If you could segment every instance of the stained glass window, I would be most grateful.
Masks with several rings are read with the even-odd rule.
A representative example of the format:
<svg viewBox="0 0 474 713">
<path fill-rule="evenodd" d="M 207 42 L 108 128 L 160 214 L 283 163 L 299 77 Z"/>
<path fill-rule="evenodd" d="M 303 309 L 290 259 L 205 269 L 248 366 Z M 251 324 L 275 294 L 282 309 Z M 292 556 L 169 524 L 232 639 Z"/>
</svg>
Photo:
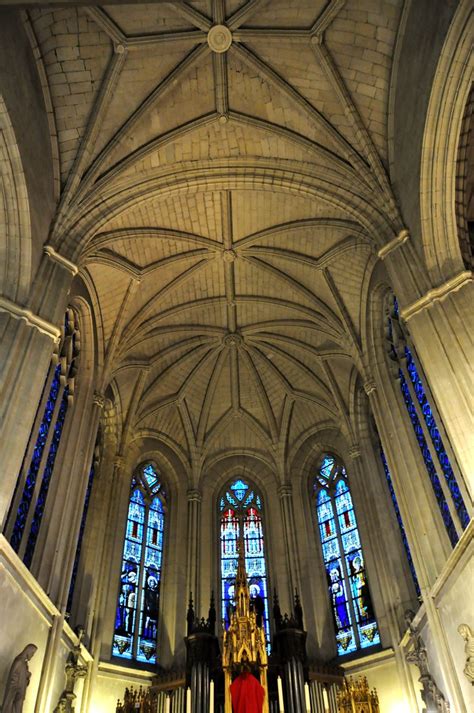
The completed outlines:
<svg viewBox="0 0 474 713">
<path fill-rule="evenodd" d="M 371 599 L 360 538 L 346 471 L 344 467 L 334 455 L 326 454 L 323 458 L 314 481 L 315 503 L 323 558 L 336 633 L 337 652 L 339 656 L 345 655 L 380 644 L 380 637 Z"/>
<path fill-rule="evenodd" d="M 220 517 L 221 573 L 221 595 L 222 617 L 224 621 L 228 622 L 230 612 L 235 605 L 234 598 L 234 585 L 238 562 L 238 543 L 240 535 L 240 527 L 243 526 L 243 531 L 246 571 L 249 583 L 251 597 L 263 599 L 264 623 L 266 638 L 269 646 L 270 638 L 268 597 L 268 586 L 262 517 L 263 513 L 263 507 L 262 500 L 250 483 L 239 477 L 231 483 L 219 501 Z"/>
<path fill-rule="evenodd" d="M 118 600 L 116 612 L 112 651 L 114 656 L 147 664 L 156 664 L 159 602 L 161 581 L 166 496 L 158 472 L 152 464 L 146 464 L 140 468 L 132 479 L 121 570 Z"/>
<path fill-rule="evenodd" d="M 408 345 L 400 320 L 397 300 L 393 296 L 388 311 L 388 323 L 387 336 L 389 345 L 388 353 L 397 370 L 396 377 L 399 381 L 401 393 L 413 428 L 448 536 L 453 547 L 458 543 L 460 533 L 469 523 L 470 518 L 449 457 L 447 452 L 415 360 L 414 354 Z"/>
<path fill-rule="evenodd" d="M 38 538 L 53 474 L 66 416 L 73 399 L 75 376 L 77 371 L 80 348 L 80 340 L 76 314 L 69 308 L 66 313 L 61 340 L 57 350 L 53 355 L 52 362 L 44 387 L 17 483 L 7 522 L 6 533 L 14 550 L 22 557 L 25 564 L 30 568 Z"/>
</svg>

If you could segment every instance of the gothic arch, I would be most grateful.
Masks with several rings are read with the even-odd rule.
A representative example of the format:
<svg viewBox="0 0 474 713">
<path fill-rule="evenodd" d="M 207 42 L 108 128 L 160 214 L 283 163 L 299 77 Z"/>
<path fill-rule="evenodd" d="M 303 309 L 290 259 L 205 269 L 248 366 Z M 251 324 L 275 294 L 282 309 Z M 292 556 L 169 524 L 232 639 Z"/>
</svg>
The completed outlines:
<svg viewBox="0 0 474 713">
<path fill-rule="evenodd" d="M 0 231 L 2 235 L 0 258 L 0 294 L 13 301 L 23 303 L 26 299 L 30 285 L 32 264 L 32 242 L 29 201 L 26 181 L 21 158 L 15 134 L 4 99 L 0 94 Z"/>
<path fill-rule="evenodd" d="M 132 205 L 157 197 L 161 198 L 184 191 L 223 190 L 234 188 L 253 190 L 278 190 L 322 199 L 330 205 L 341 208 L 361 225 L 379 247 L 394 237 L 400 225 L 394 225 L 381 206 L 371 200 L 371 193 L 362 184 L 360 189 L 354 190 L 354 183 L 343 181 L 338 173 L 296 161 L 261 160 L 257 163 L 236 159 L 231 167 L 220 161 L 198 162 L 198 166 L 188 165 L 171 175 L 167 171 L 147 176 L 146 182 L 129 180 L 109 189 L 107 193 L 94 193 L 69 212 L 68 218 L 58 229 L 53 242 L 68 259 L 77 260 L 93 236 L 103 228 L 111 218 L 117 216 Z"/>
<path fill-rule="evenodd" d="M 421 158 L 421 172 L 420 205 L 423 249 L 427 267 L 434 283 L 438 284 L 456 276 L 464 268 L 458 235 L 455 198 L 457 157 L 464 113 L 472 81 L 472 44 L 473 20 L 470 0 L 461 0 L 443 46 L 433 83 L 425 126 Z"/>
</svg>

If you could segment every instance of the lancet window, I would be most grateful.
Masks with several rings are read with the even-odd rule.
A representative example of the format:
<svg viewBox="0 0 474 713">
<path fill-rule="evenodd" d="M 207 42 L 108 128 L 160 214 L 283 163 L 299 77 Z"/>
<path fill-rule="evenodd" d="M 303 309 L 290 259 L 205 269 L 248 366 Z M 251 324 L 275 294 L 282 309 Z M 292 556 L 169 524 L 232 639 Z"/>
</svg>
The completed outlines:
<svg viewBox="0 0 474 713">
<path fill-rule="evenodd" d="M 51 365 L 45 383 L 26 452 L 23 460 L 9 514 L 6 532 L 13 548 L 22 558 L 27 567 L 31 565 L 43 518 L 48 494 L 54 474 L 54 468 L 67 414 L 73 400 L 80 348 L 80 334 L 76 314 L 69 308 L 66 312 L 60 343 L 53 355 Z"/>
<path fill-rule="evenodd" d="M 448 536 L 453 547 L 457 544 L 460 535 L 469 523 L 470 518 L 453 467 L 454 463 L 451 459 L 445 446 L 446 438 L 442 436 L 417 363 L 414 351 L 409 345 L 403 328 L 400 321 L 397 299 L 392 297 L 388 306 L 387 329 L 388 353 L 393 366 L 394 376 L 399 381 L 401 394 L 413 428 Z"/>
<path fill-rule="evenodd" d="M 380 637 L 371 598 L 362 547 L 345 467 L 334 455 L 326 454 L 323 458 L 313 485 L 316 511 L 325 570 L 336 633 L 337 652 L 339 656 L 345 655 L 380 644 Z"/>
<path fill-rule="evenodd" d="M 222 617 L 228 623 L 230 609 L 235 606 L 234 595 L 234 584 L 238 562 L 238 549 L 241 527 L 243 527 L 243 535 L 246 571 L 249 582 L 251 597 L 263 599 L 265 633 L 268 644 L 270 639 L 267 568 L 266 563 L 263 524 L 263 502 L 261 497 L 247 480 L 239 477 L 229 484 L 219 501 L 220 521 L 221 577 L 221 595 Z"/>
<path fill-rule="evenodd" d="M 126 527 L 112 649 L 113 655 L 120 658 L 150 664 L 157 664 L 157 646 L 158 620 L 162 567 L 164 529 L 166 506 L 166 495 L 158 472 L 153 464 L 149 463 L 139 468 L 132 479 Z"/>
</svg>

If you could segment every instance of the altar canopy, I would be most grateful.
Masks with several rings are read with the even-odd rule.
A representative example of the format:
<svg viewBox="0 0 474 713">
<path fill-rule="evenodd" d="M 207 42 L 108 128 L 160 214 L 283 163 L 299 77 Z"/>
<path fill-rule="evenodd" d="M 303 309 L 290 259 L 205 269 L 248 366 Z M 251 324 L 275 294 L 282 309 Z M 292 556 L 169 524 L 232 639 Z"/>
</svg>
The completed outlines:
<svg viewBox="0 0 474 713">
<path fill-rule="evenodd" d="M 262 713 L 265 694 L 265 690 L 254 676 L 248 672 L 243 672 L 236 678 L 230 687 L 233 713 Z"/>
</svg>

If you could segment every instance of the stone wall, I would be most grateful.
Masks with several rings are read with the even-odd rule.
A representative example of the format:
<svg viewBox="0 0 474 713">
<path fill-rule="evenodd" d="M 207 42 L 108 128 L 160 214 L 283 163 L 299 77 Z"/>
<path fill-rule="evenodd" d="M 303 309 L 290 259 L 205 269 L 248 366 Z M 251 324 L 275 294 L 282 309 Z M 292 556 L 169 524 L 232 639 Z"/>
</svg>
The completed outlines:
<svg viewBox="0 0 474 713">
<path fill-rule="evenodd" d="M 16 555 L 4 537 L 0 534 L 0 590 L 1 612 L 0 665 L 0 701 L 3 700 L 9 669 L 13 660 L 27 644 L 33 643 L 39 648 L 29 665 L 32 676 L 27 692 L 23 713 L 40 713 L 53 710 L 65 686 L 65 678 L 64 671 L 66 660 L 73 646 L 77 645 L 78 639 L 49 598 Z M 82 701 L 83 681 L 79 681 L 76 687 L 76 713 L 83 711 Z M 80 664 L 89 665 L 91 658 L 86 649 L 82 647 Z"/>
</svg>

